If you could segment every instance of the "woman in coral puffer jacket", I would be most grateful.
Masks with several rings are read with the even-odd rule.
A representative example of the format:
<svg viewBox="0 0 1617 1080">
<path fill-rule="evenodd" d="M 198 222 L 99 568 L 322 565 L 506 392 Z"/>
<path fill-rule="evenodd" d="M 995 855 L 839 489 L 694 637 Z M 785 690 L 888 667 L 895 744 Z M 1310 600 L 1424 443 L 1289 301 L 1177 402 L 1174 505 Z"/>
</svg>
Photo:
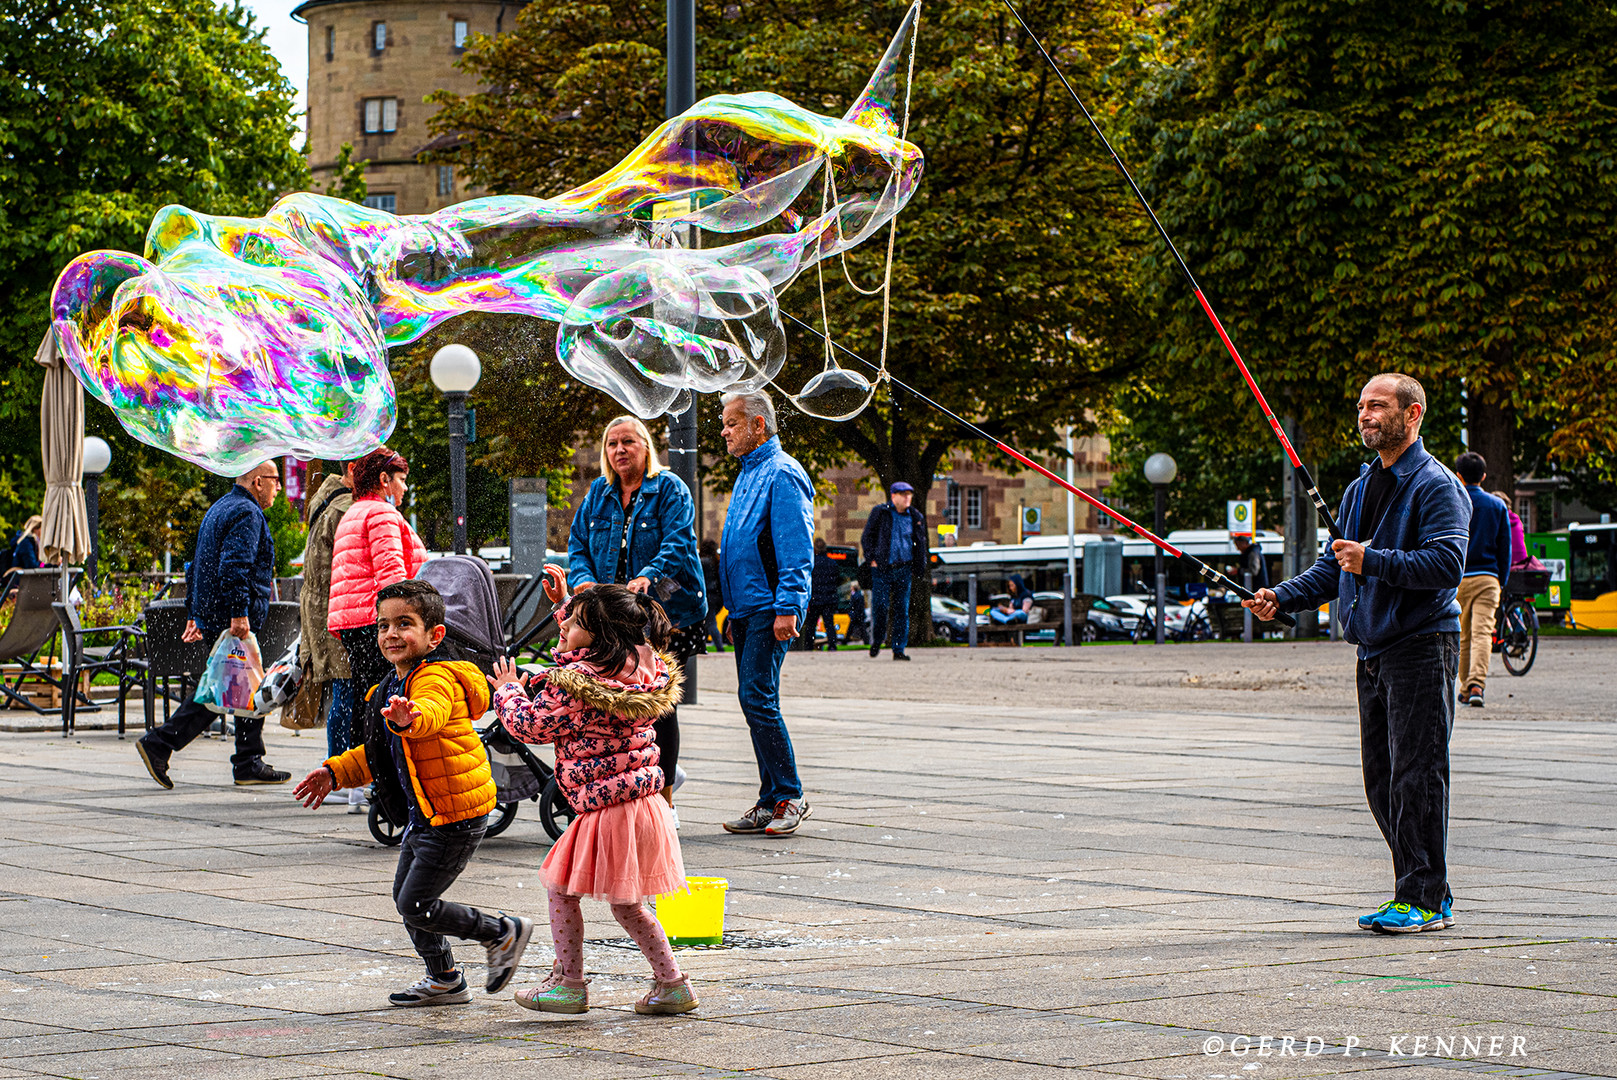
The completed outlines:
<svg viewBox="0 0 1617 1080">
<path fill-rule="evenodd" d="M 379 589 L 414 576 L 426 560 L 425 547 L 395 505 L 406 491 L 407 462 L 395 452 L 382 446 L 359 461 L 354 468 L 354 502 L 338 526 L 332 548 L 330 598 L 327 628 L 343 642 L 361 698 L 393 668 L 382 655 L 377 645 L 376 602 Z"/>
</svg>

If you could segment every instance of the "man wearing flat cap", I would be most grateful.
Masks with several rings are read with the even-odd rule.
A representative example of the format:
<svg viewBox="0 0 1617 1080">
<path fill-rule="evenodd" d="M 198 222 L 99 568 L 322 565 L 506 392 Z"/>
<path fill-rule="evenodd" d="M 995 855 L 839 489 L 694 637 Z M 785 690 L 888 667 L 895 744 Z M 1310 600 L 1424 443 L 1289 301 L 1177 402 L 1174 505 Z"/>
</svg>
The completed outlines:
<svg viewBox="0 0 1617 1080">
<path fill-rule="evenodd" d="M 873 627 L 870 639 L 870 657 L 877 657 L 889 627 L 893 660 L 907 661 L 910 598 L 913 581 L 928 569 L 929 555 L 926 518 L 921 509 L 913 506 L 914 489 L 908 482 L 897 481 L 889 488 L 890 500 L 871 511 L 862 535 L 863 556 L 872 573 L 872 603 Z"/>
</svg>

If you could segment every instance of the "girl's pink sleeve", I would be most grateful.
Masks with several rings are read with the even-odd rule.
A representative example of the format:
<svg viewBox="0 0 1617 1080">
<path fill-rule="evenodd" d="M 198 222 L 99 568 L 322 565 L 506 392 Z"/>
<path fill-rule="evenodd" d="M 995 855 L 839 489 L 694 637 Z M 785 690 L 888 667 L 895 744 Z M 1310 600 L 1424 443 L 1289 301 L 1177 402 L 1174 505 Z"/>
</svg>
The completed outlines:
<svg viewBox="0 0 1617 1080">
<path fill-rule="evenodd" d="M 582 727 L 581 710 L 573 699 L 551 688 L 547 682 L 541 682 L 538 698 L 530 699 L 526 691 L 519 686 L 507 683 L 497 688 L 494 695 L 494 708 L 502 724 L 511 735 L 527 743 L 549 743 L 561 736 L 577 733 Z"/>
</svg>

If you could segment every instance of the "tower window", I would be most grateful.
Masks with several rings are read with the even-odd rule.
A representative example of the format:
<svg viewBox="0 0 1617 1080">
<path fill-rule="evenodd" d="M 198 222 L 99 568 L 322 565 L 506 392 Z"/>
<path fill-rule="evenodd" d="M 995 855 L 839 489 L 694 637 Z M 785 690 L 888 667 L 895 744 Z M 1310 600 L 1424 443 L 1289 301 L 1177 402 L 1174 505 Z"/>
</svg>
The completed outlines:
<svg viewBox="0 0 1617 1080">
<path fill-rule="evenodd" d="M 363 129 L 365 134 L 391 133 L 397 130 L 398 98 L 370 98 L 363 101 Z"/>
<path fill-rule="evenodd" d="M 365 196 L 361 203 L 366 207 L 392 213 L 396 213 L 396 195 L 392 193 L 374 194 Z"/>
<path fill-rule="evenodd" d="M 373 23 L 373 51 L 378 54 L 384 52 L 387 45 L 387 24 L 383 20 Z"/>
<path fill-rule="evenodd" d="M 437 170 L 437 195 L 442 196 L 451 196 L 454 192 L 454 184 L 453 165 L 438 165 Z"/>
<path fill-rule="evenodd" d="M 335 57 L 335 52 L 336 34 L 334 25 L 325 27 L 325 58 L 327 62 L 333 61 Z"/>
<path fill-rule="evenodd" d="M 467 20 L 456 18 L 453 22 L 453 34 L 454 48 L 458 50 L 464 50 L 469 36 L 469 26 Z"/>
</svg>

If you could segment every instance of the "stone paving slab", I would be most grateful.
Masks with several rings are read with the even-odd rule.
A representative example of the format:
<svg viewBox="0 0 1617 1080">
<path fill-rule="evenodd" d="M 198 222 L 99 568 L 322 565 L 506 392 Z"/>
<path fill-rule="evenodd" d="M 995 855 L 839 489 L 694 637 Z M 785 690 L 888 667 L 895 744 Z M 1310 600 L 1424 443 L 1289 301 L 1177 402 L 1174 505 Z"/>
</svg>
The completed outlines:
<svg viewBox="0 0 1617 1080">
<path fill-rule="evenodd" d="M 0 1076 L 278 1079 L 296 1077 L 522 1077 L 1035 1078 L 1080 1075 L 1178 1080 L 1261 1080 L 1414 1069 L 1411 1080 L 1617 1076 L 1617 797 L 1612 790 L 1617 644 L 1551 639 L 1532 675 L 1458 717 L 1450 857 L 1459 925 L 1442 933 L 1385 939 L 1351 928 L 1390 888 L 1386 849 L 1362 805 L 1350 649 L 1329 645 L 919 651 L 909 666 L 843 653 L 788 658 L 786 707 L 815 814 L 794 838 L 728 837 L 715 826 L 748 803 L 757 779 L 726 656 L 701 663 L 702 704 L 681 710 L 689 785 L 680 793 L 686 866 L 731 880 L 727 929 L 756 947 L 681 951 L 704 1005 L 687 1018 L 637 1018 L 630 1007 L 646 986 L 644 964 L 601 905 L 584 905 L 594 1008 L 581 1018 L 539 1016 L 477 991 L 467 1007 L 394 1011 L 384 997 L 421 971 L 388 897 L 395 855 L 340 809 L 303 812 L 285 788 L 234 788 L 220 740 L 201 740 L 175 761 L 175 791 L 152 786 L 128 742 L 108 732 L 0 735 Z M 549 844 L 530 803 L 507 834 L 486 842 L 452 896 L 491 908 L 544 914 L 537 867 Z M 324 740 L 270 728 L 271 761 L 300 774 L 320 760 Z M 541 928 L 516 983 L 536 982 L 550 962 Z M 1279 1040 L 1312 1038 L 1318 1052 L 1279 1054 Z M 461 947 L 474 988 L 481 984 L 480 949 Z"/>
</svg>

